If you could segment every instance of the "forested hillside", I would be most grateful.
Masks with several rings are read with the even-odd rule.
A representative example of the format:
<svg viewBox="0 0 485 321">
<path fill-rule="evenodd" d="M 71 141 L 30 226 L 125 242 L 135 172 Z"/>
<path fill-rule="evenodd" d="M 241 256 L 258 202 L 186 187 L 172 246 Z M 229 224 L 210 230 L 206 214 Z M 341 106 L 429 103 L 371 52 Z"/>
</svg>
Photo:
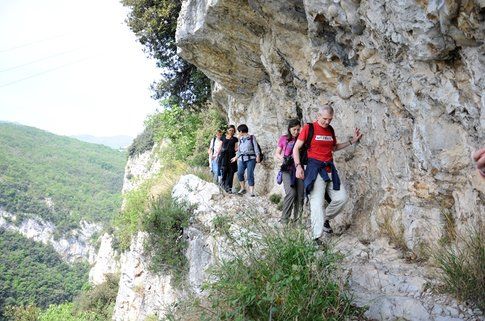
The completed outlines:
<svg viewBox="0 0 485 321">
<path fill-rule="evenodd" d="M 75 139 L 57 135 L 35 128 L 9 123 L 0 122 L 0 209 L 23 216 L 37 215 L 52 222 L 61 230 L 66 230 L 77 227 L 81 220 L 100 222 L 108 222 L 119 209 L 121 204 L 121 192 L 126 154 L 105 146 L 86 143 Z"/>
<path fill-rule="evenodd" d="M 29 304 L 44 308 L 50 305 L 72 300 L 81 290 L 87 281 L 88 263 L 71 265 L 64 262 L 52 247 L 32 241 L 16 233 L 3 230 L 0 230 L 0 284 L 0 320 L 4 320 L 3 314 L 6 306 L 21 306 Z"/>
</svg>

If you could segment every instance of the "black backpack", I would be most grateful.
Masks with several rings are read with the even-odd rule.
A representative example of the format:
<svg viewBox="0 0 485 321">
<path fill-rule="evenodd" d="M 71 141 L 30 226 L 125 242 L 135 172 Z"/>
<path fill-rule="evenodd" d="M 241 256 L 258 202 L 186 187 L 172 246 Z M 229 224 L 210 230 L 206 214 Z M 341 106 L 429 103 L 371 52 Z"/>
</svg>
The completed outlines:
<svg viewBox="0 0 485 321">
<path fill-rule="evenodd" d="M 215 143 L 217 137 L 215 136 L 214 136 L 211 141 L 210 144 L 211 148 L 211 152 L 212 154 L 214 153 Z"/>
<path fill-rule="evenodd" d="M 308 135 L 303 145 L 300 149 L 300 162 L 303 166 L 308 164 L 308 156 L 307 152 L 310 147 L 311 141 L 313 137 L 314 133 L 314 128 L 313 123 L 307 123 L 309 126 L 309 130 Z M 335 133 L 333 127 L 330 125 L 328 125 L 329 129 L 331 132 L 333 137 L 335 137 Z"/>
<path fill-rule="evenodd" d="M 261 163 L 264 159 L 264 155 L 260 146 L 258 142 L 256 142 L 258 148 L 260 152 L 260 161 Z M 250 138 L 249 138 L 252 144 L 253 144 L 253 147 L 254 153 L 256 149 L 254 145 L 253 135 L 250 135 Z"/>
</svg>

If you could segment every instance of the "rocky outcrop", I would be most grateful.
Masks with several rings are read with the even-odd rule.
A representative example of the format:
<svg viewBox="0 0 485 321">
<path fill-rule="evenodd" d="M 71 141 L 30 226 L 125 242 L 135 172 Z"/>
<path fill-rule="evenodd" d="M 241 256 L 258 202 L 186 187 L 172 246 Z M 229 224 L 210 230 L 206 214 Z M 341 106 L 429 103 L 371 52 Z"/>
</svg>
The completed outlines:
<svg viewBox="0 0 485 321">
<path fill-rule="evenodd" d="M 436 243 L 448 231 L 464 232 L 468 226 L 482 225 L 485 208 L 485 182 L 477 177 L 470 158 L 471 152 L 481 146 L 485 140 L 484 90 L 485 86 L 483 1 L 413 1 L 298 0 L 282 1 L 185 0 L 179 17 L 176 37 L 180 55 L 204 71 L 215 83 L 213 90 L 213 101 L 226 111 L 232 123 L 246 123 L 268 154 L 272 152 L 289 119 L 299 117 L 306 121 L 313 120 L 321 103 L 332 102 L 336 111 L 333 124 L 339 141 L 346 141 L 356 126 L 365 133 L 361 143 L 336 154 L 336 163 L 352 198 L 336 223 L 341 229 L 351 225 L 354 234 L 370 239 L 390 229 L 401 236 L 409 249 L 416 251 L 423 245 Z M 274 190 L 275 166 L 268 161 L 265 166 L 257 168 L 257 189 L 262 193 Z"/>
<path fill-rule="evenodd" d="M 133 157 L 129 157 L 125 169 L 124 180 L 122 189 L 122 193 L 125 194 L 139 187 L 145 182 L 156 175 L 159 171 L 161 167 L 161 163 L 158 154 L 160 144 L 155 144 L 151 149 Z M 104 282 L 106 274 L 116 274 L 121 272 L 121 261 L 126 262 L 126 258 L 120 261 L 120 253 L 112 247 L 114 240 L 112 235 L 104 234 L 100 240 L 100 247 L 99 247 L 96 260 L 89 273 L 89 281 L 94 284 L 99 284 Z M 120 288 L 126 288 L 125 279 L 120 278 Z M 132 257 L 138 257 L 137 254 L 131 254 Z M 129 251 L 123 255 L 130 256 Z M 122 207 L 124 206 L 124 201 Z"/>
<path fill-rule="evenodd" d="M 231 123 L 246 123 L 257 138 L 267 155 L 271 154 L 289 119 L 299 117 L 305 122 L 313 120 L 320 104 L 332 102 L 336 112 L 333 123 L 339 141 L 346 141 L 356 126 L 362 129 L 364 137 L 360 143 L 336 154 L 336 162 L 351 197 L 344 211 L 332 224 L 342 231 L 351 226 L 337 247 L 344 255 L 343 273 L 349 277 L 350 287 L 357 305 L 370 307 L 365 314 L 372 320 L 483 320 L 482 312 L 470 310 L 447 296 L 434 294 L 426 286 L 434 283 L 433 268 L 404 261 L 399 252 L 390 246 L 386 235 L 397 237 L 404 246 L 418 254 L 423 245 L 436 243 L 448 233 L 462 233 L 470 226 L 482 226 L 485 210 L 485 182 L 477 177 L 469 154 L 485 142 L 485 90 L 483 1 L 421 1 L 293 0 L 285 1 L 183 0 L 176 35 L 180 55 L 198 67 L 214 81 L 212 95 L 214 103 L 226 111 Z M 184 177 L 175 189 L 173 195 L 198 207 L 190 228 L 184 233 L 189 242 L 187 256 L 189 260 L 188 289 L 200 295 L 207 268 L 227 254 L 225 239 L 214 227 L 214 219 L 222 217 L 232 220 L 231 229 L 239 230 L 244 220 L 239 214 L 248 210 L 247 198 L 223 197 L 214 187 L 193 177 Z M 115 320 L 141 320 L 151 314 L 162 316 L 169 305 L 186 294 L 172 287 L 169 276 L 156 276 L 145 270 L 148 263 L 141 246 L 144 235 L 139 234 L 123 257 L 119 294 L 115 311 Z M 137 159 L 141 167 L 127 166 L 124 193 L 134 188 L 158 171 L 160 164 L 147 153 Z M 260 195 L 278 190 L 274 186 L 276 166 L 268 159 L 262 167 L 258 165 L 256 187 Z M 252 209 L 271 224 L 276 224 L 279 214 L 267 200 L 259 197 L 251 199 Z"/>
<path fill-rule="evenodd" d="M 439 294 L 431 290 L 437 283 L 435 269 L 426 265 L 406 261 L 400 251 L 393 248 L 385 238 L 378 238 L 371 242 L 347 234 L 333 239 L 335 250 L 341 253 L 343 258 L 341 266 L 340 276 L 348 281 L 349 289 L 355 305 L 366 308 L 365 316 L 372 320 L 433 320 L 437 321 L 452 320 L 482 320 L 483 316 L 481 311 L 459 303 L 449 295 Z M 227 225 L 227 231 L 234 238 L 245 233 L 257 240 L 260 236 L 254 224 L 256 217 L 265 225 L 264 231 L 270 228 L 281 228 L 278 222 L 281 213 L 265 198 L 254 198 L 231 195 L 223 196 L 214 184 L 203 181 L 192 175 L 182 177 L 173 190 L 173 195 L 176 199 L 183 200 L 195 208 L 191 226 L 187 232 L 189 246 L 186 254 L 189 264 L 186 293 L 204 297 L 204 293 L 201 289 L 201 284 L 208 280 L 208 269 L 216 263 L 229 258 L 232 249 L 225 233 L 216 226 L 222 217 Z M 170 291 L 167 297 L 168 301 L 175 300 Z M 184 299 L 184 293 L 180 293 L 177 300 Z M 304 221 L 308 222 L 308 210 L 304 216 Z M 127 320 L 143 320 L 141 319 L 123 319 Z"/>
<path fill-rule="evenodd" d="M 4 229 L 16 232 L 21 234 L 25 237 L 44 244 L 53 246 L 56 252 L 65 260 L 69 262 L 86 261 L 93 265 L 96 257 L 96 250 L 91 241 L 92 236 L 102 228 L 98 224 L 81 221 L 81 228 L 69 231 L 69 233 L 59 238 L 55 238 L 56 232 L 56 227 L 50 222 L 45 221 L 40 218 L 35 219 L 31 218 L 25 219 L 19 223 L 16 215 L 0 210 L 0 229 Z"/>
<path fill-rule="evenodd" d="M 165 315 L 170 307 L 180 296 L 177 289 L 172 286 L 170 275 L 156 275 L 148 270 L 149 261 L 144 251 L 143 245 L 146 234 L 141 232 L 134 236 L 129 251 L 122 254 L 120 262 L 121 266 L 119 288 L 113 315 L 113 320 L 118 321 L 143 321 L 149 316 L 160 316 Z"/>
<path fill-rule="evenodd" d="M 139 232 L 133 239 L 129 250 L 121 255 L 120 284 L 113 317 L 117 321 L 140 321 L 151 315 L 162 318 L 171 307 L 191 294 L 198 295 L 202 294 L 202 285 L 207 279 L 207 268 L 228 255 L 228 249 L 226 237 L 215 230 L 213 222 L 216 218 L 226 217 L 231 222 L 231 229 L 237 231 L 242 225 L 234 224 L 233 217 L 244 216 L 248 208 L 248 204 L 235 196 L 228 199 L 224 199 L 217 186 L 211 183 L 206 182 L 193 175 L 187 175 L 182 177 L 173 189 L 172 197 L 194 208 L 194 215 L 191 219 L 190 227 L 183 233 L 188 243 L 186 254 L 188 265 L 187 273 L 182 284 L 176 286 L 171 282 L 172 276 L 161 271 L 157 274 L 152 272 L 148 269 L 149 259 L 142 246 L 147 234 Z M 272 222 L 276 222 L 279 214 L 265 198 L 253 199 L 255 206 L 254 211 L 263 217 L 269 216 Z"/>
<path fill-rule="evenodd" d="M 91 284 L 98 285 L 106 281 L 106 274 L 115 274 L 119 273 L 120 269 L 119 252 L 113 249 L 113 236 L 105 232 L 99 240 L 100 244 L 95 261 L 89 272 L 89 281 Z"/>
<path fill-rule="evenodd" d="M 144 152 L 140 154 L 129 158 L 125 167 L 125 172 L 122 193 L 126 193 L 140 186 L 144 182 L 155 175 L 160 170 L 161 166 L 160 160 L 157 156 L 157 152 L 160 147 L 158 144 L 155 144 L 152 149 Z"/>
</svg>

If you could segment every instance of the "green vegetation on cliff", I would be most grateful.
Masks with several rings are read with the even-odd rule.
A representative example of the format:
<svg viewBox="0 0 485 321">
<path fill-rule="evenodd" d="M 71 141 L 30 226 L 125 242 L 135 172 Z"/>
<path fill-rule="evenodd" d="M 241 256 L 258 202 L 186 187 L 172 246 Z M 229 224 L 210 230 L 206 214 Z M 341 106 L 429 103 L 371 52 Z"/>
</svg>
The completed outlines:
<svg viewBox="0 0 485 321">
<path fill-rule="evenodd" d="M 85 143 L 75 139 L 56 135 L 35 128 L 8 123 L 0 123 L 0 208 L 12 213 L 20 214 L 20 216 L 37 215 L 52 222 L 62 230 L 67 230 L 78 226 L 80 219 L 97 222 L 108 222 L 121 207 L 121 190 L 126 159 L 124 154 L 105 146 Z"/>
<path fill-rule="evenodd" d="M 290 320 L 313 321 L 338 320 L 361 320 L 363 310 L 352 305 L 352 300 L 346 289 L 345 281 L 338 277 L 338 269 L 341 257 L 328 243 L 319 248 L 305 234 L 300 228 L 276 229 L 266 224 L 258 217 L 251 217 L 252 213 L 244 213 L 251 227 L 247 230 L 239 227 L 234 234 L 227 228 L 225 233 L 231 252 L 227 259 L 213 266 L 209 271 L 210 275 L 204 287 L 207 293 L 205 297 L 182 302 L 167 316 L 166 321 L 211 320 L 243 320 L 247 321 L 266 320 Z M 225 224 L 230 226 L 231 222 L 226 220 Z"/>
<path fill-rule="evenodd" d="M 156 176 L 145 182 L 136 189 L 125 194 L 126 203 L 122 212 L 114 218 L 114 223 L 116 230 L 116 236 L 122 249 L 128 249 L 133 234 L 140 230 L 149 230 L 155 234 L 162 232 L 154 230 L 154 226 L 147 223 L 152 214 L 150 210 L 150 200 L 163 194 L 169 194 L 176 180 L 182 175 L 192 171 L 197 174 L 193 166 L 204 166 L 208 170 L 208 156 L 207 152 L 210 140 L 218 129 L 222 129 L 224 121 L 219 111 L 209 106 L 205 111 L 192 112 L 175 105 L 171 106 L 167 105 L 163 111 L 152 115 L 147 118 L 144 132 L 136 138 L 128 150 L 130 156 L 135 156 L 152 148 L 154 143 L 164 141 L 163 145 L 160 149 L 158 155 L 162 160 L 162 169 Z M 151 191 L 156 186 L 157 192 Z"/>
<path fill-rule="evenodd" d="M 442 273 L 438 276 L 442 283 L 443 289 L 461 300 L 473 302 L 481 309 L 485 311 L 485 228 L 480 226 L 455 236 L 459 240 L 458 244 L 443 244 L 430 251 L 438 268 Z"/>
<path fill-rule="evenodd" d="M 225 121 L 221 113 L 209 104 L 201 111 L 195 112 L 182 108 L 177 105 L 170 105 L 165 100 L 163 111 L 150 115 L 145 122 L 145 131 L 136 138 L 128 149 L 129 156 L 134 156 L 144 152 L 152 148 L 155 142 L 165 141 L 165 146 L 160 154 L 165 161 L 181 161 L 190 165 L 197 166 L 204 166 L 208 165 L 208 161 L 207 152 L 210 140 L 214 136 L 217 129 L 223 129 Z"/>
</svg>

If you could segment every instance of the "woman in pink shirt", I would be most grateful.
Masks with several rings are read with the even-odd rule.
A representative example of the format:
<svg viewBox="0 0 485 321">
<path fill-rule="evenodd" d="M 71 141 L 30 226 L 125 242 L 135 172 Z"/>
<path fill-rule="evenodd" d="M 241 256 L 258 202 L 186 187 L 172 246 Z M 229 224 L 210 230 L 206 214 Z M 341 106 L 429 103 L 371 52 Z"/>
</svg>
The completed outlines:
<svg viewBox="0 0 485 321">
<path fill-rule="evenodd" d="M 304 193 L 304 189 L 303 180 L 296 178 L 296 170 L 292 155 L 293 147 L 299 134 L 302 125 L 298 119 L 294 119 L 289 121 L 287 134 L 280 137 L 275 154 L 275 158 L 281 162 L 282 180 L 285 192 L 281 221 L 284 224 L 288 224 L 293 209 L 293 217 L 292 221 L 295 222 L 300 219 L 303 207 Z"/>
</svg>

